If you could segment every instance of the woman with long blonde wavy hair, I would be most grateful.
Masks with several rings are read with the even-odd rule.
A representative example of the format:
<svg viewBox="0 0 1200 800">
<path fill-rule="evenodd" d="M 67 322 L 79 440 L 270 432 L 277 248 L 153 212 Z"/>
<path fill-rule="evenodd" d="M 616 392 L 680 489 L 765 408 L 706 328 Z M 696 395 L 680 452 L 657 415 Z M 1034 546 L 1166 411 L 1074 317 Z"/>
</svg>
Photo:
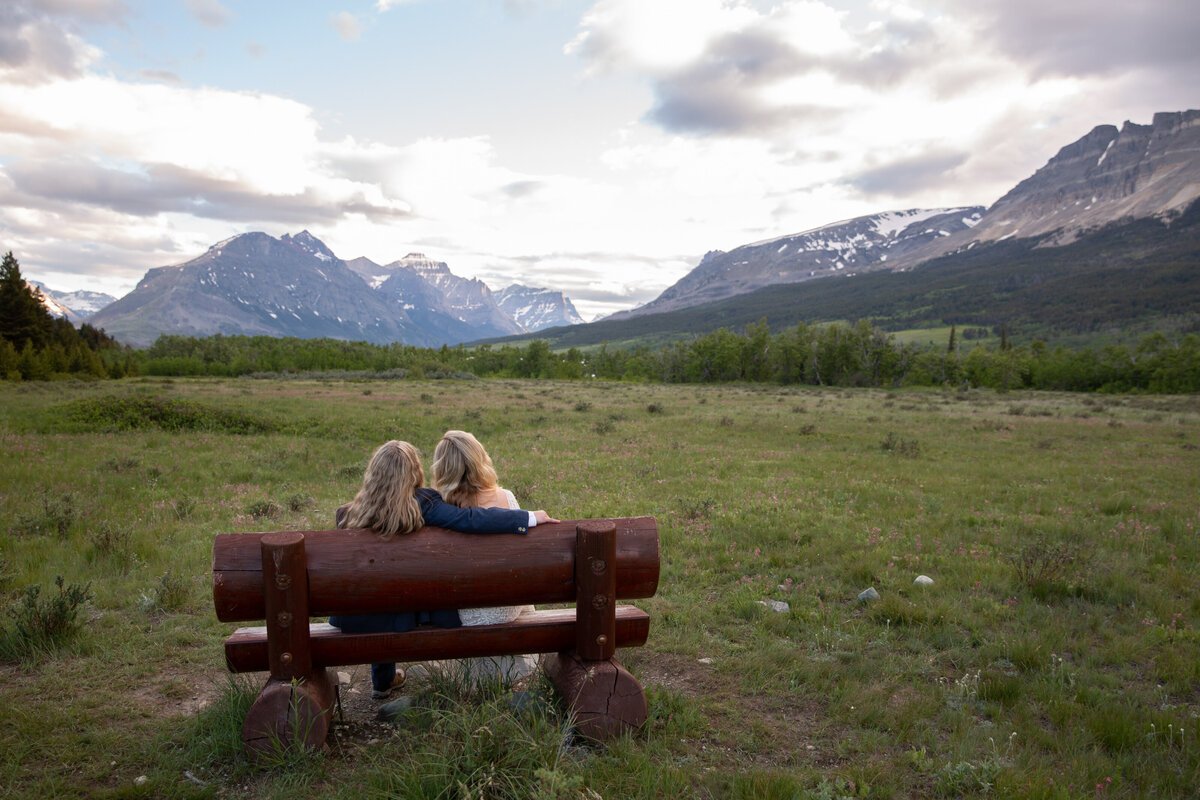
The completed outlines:
<svg viewBox="0 0 1200 800">
<path fill-rule="evenodd" d="M 514 509 L 519 507 L 513 493 L 500 487 L 492 460 L 482 445 L 470 432 L 449 429 L 435 447 L 432 468 L 432 484 L 447 502 L 462 507 L 489 507 Z M 537 655 L 529 655 L 463 659 L 468 674 L 475 683 L 497 678 L 512 681 L 525 677 L 537 667 Z M 512 621 L 526 611 L 533 611 L 534 605 L 459 609 L 459 617 L 463 626 L 495 624 Z"/>
</svg>

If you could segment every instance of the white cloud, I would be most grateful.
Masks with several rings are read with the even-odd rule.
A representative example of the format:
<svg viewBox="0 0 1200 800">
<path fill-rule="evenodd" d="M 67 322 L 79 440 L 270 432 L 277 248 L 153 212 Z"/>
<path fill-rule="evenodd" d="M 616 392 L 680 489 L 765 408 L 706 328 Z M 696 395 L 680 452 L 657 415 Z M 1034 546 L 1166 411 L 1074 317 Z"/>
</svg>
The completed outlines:
<svg viewBox="0 0 1200 800">
<path fill-rule="evenodd" d="M 995 156 L 982 147 L 1001 128 L 1024 145 L 1041 140 L 1037 132 L 1016 125 L 1031 118 L 1061 117 L 1086 104 L 1086 89 L 1077 78 L 1053 76 L 1036 77 L 1010 53 L 982 43 L 974 20 L 905 2 L 881 0 L 854 14 L 814 0 L 787 0 L 754 7 L 734 0 L 708 0 L 688 8 L 688 26 L 680 33 L 663 14 L 673 3 L 644 4 L 635 0 L 599 0 L 584 17 L 569 51 L 583 57 L 593 72 L 623 72 L 642 77 L 655 96 L 641 123 L 687 139 L 708 142 L 724 139 L 759 141 L 765 148 L 756 159 L 727 153 L 747 176 L 730 175 L 735 184 L 758 178 L 770 197 L 819 191 L 836 207 L 852 210 L 854 197 L 877 204 L 895 200 L 905 205 L 987 203 L 1046 159 L 1046 150 L 1027 147 L 1016 166 L 1009 157 L 1003 183 L 989 165 Z M 670 164 L 689 151 L 672 139 L 661 140 L 664 150 L 643 141 L 643 164 Z M 780 224 L 816 209 L 793 198 L 779 205 L 773 222 Z M 610 161 L 625 158 L 619 149 L 608 155 Z"/>
<path fill-rule="evenodd" d="M 28 84 L 36 84 L 60 78 L 80 76 L 99 56 L 99 51 L 64 26 L 59 17 L 77 15 L 89 19 L 118 20 L 123 13 L 123 5 L 119 3 L 62 2 L 41 4 L 18 0 L 0 6 L 0 81 Z"/>
<path fill-rule="evenodd" d="M 353 14 L 344 11 L 333 15 L 331 18 L 331 24 L 342 40 L 348 42 L 352 42 L 359 39 L 363 30 L 363 26 L 360 22 Z"/>
<path fill-rule="evenodd" d="M 700 57 L 713 39 L 727 32 L 739 30 L 756 17 L 750 9 L 721 0 L 599 0 L 581 19 L 580 32 L 566 47 L 566 53 L 581 56 L 593 62 L 597 68 L 627 68 L 659 75 L 681 67 Z"/>
</svg>

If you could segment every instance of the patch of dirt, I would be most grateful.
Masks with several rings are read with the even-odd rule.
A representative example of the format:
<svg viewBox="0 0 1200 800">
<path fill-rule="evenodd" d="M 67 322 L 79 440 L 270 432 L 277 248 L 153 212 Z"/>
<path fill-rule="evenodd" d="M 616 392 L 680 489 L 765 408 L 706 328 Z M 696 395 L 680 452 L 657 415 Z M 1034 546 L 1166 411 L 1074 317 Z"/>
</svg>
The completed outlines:
<svg viewBox="0 0 1200 800">
<path fill-rule="evenodd" d="M 639 654 L 638 673 L 643 685 L 661 687 L 706 704 L 714 717 L 710 722 L 711 734 L 698 741 L 698 748 L 723 763 L 752 763 L 762 767 L 784 768 L 801 764 L 824 767 L 836 766 L 846 761 L 835 753 L 837 738 L 828 730 L 825 717 L 826 701 L 822 698 L 807 698 L 782 702 L 779 696 L 746 693 L 740 687 L 736 675 L 720 671 L 717 667 L 686 656 L 642 650 Z M 753 750 L 745 748 L 752 743 Z"/>
<path fill-rule="evenodd" d="M 707 735 L 678 743 L 693 751 L 696 757 L 726 770 L 749 764 L 764 768 L 784 769 L 801 765 L 823 768 L 841 766 L 847 761 L 836 754 L 837 736 L 826 720 L 827 699 L 812 697 L 782 699 L 777 695 L 747 693 L 740 685 L 737 674 L 683 655 L 654 652 L 645 647 L 637 653 L 635 671 L 644 687 L 666 690 L 698 703 L 707 715 Z M 370 747 L 377 742 L 399 734 L 400 728 L 377 720 L 378 709 L 385 701 L 371 698 L 370 666 L 330 668 L 330 678 L 338 688 L 328 745 L 342 756 Z M 222 672 L 197 672 L 185 665 L 156 673 L 130 692 L 131 702 L 152 714 L 173 718 L 199 713 L 224 691 L 227 675 Z M 420 670 L 411 671 L 412 665 L 402 665 L 410 670 L 407 684 L 388 699 L 414 694 L 422 688 Z M 0 679 L 10 686 L 23 680 L 17 669 L 0 668 Z M 668 721 L 656 717 L 652 707 L 648 735 L 664 728 Z M 266 673 L 246 677 L 256 683 L 266 683 Z"/>
</svg>

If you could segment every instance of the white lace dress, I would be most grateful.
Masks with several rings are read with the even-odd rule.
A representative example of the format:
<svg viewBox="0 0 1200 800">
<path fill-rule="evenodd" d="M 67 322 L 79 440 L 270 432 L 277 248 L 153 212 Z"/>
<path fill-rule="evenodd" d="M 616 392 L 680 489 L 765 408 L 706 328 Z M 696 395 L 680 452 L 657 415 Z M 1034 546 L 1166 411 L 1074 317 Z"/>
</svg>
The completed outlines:
<svg viewBox="0 0 1200 800">
<path fill-rule="evenodd" d="M 475 681 L 494 678 L 501 678 L 510 682 L 526 677 L 536 669 L 539 659 L 536 654 L 464 659 L 463 662 Z M 534 605 L 522 605 L 518 606 L 460 609 L 458 613 L 463 626 L 474 626 L 496 624 L 513 621 L 523 613 L 534 610 Z M 516 510 L 520 507 L 511 491 L 502 489 L 508 508 Z"/>
</svg>

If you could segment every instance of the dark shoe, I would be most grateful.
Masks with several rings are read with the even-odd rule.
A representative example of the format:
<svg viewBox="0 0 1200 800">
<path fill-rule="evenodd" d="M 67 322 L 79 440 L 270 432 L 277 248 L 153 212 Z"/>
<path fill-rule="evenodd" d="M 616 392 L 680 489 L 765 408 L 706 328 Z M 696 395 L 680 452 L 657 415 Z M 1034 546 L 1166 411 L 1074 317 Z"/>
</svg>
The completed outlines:
<svg viewBox="0 0 1200 800">
<path fill-rule="evenodd" d="M 380 700 L 385 699 L 390 696 L 391 692 L 402 687 L 405 681 L 405 673 L 403 669 L 397 668 L 396 673 L 390 685 L 385 689 L 372 688 L 372 699 Z"/>
</svg>

